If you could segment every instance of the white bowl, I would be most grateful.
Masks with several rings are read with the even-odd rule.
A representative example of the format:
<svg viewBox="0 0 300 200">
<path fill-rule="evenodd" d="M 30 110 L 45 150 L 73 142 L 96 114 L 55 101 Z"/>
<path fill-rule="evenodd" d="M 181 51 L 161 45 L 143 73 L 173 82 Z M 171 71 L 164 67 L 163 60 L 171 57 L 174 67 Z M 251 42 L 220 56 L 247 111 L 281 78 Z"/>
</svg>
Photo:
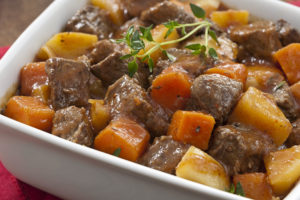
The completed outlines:
<svg viewBox="0 0 300 200">
<path fill-rule="evenodd" d="M 121 199 L 125 200 L 140 199 L 162 200 L 173 199 L 245 199 L 245 198 L 189 181 L 127 161 L 65 140 L 0 115 L 0 159 L 8 170 L 21 180 L 64 199 Z M 12 88 L 18 81 L 19 71 L 24 64 L 32 61 L 39 48 L 54 34 L 60 31 L 67 21 L 75 12 L 86 4 L 89 0 L 56 0 L 33 22 L 12 46 L 0 62 L 0 97 L 2 97 L 2 105 L 11 94 Z M 275 20 L 283 18 L 300 30 L 300 9 L 275 0 L 223 0 L 226 4 L 234 8 L 247 9 L 254 15 L 268 19 Z M 300 199 L 300 186 L 297 185 L 285 200 Z"/>
</svg>

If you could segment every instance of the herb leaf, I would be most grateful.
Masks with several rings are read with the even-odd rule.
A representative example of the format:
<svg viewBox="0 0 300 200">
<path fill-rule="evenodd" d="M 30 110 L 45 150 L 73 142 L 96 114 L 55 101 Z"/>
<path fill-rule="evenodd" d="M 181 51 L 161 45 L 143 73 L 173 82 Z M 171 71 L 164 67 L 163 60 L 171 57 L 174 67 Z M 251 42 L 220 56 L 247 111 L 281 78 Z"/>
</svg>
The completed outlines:
<svg viewBox="0 0 300 200">
<path fill-rule="evenodd" d="M 148 60 L 148 64 L 150 73 L 154 72 L 153 71 L 154 64 L 153 59 L 149 56 Z"/>
<path fill-rule="evenodd" d="M 153 42 L 153 38 L 151 32 L 151 28 L 152 30 L 153 25 L 148 26 L 150 27 L 140 27 L 140 30 L 142 34 L 142 38 L 143 38 L 151 42 L 152 40 Z"/>
<path fill-rule="evenodd" d="M 209 34 L 211 38 L 219 44 L 219 42 L 216 35 L 215 31 L 211 30 L 208 30 L 208 34 Z"/>
<path fill-rule="evenodd" d="M 133 34 L 131 40 L 130 39 L 131 47 L 134 50 L 140 50 L 145 48 L 145 44 L 144 43 L 142 39 L 141 41 L 140 35 L 138 30 L 136 30 Z"/>
<path fill-rule="evenodd" d="M 201 44 L 192 44 L 184 47 L 191 50 L 200 50 L 201 46 Z"/>
<path fill-rule="evenodd" d="M 192 11 L 195 17 L 196 16 L 197 18 L 201 18 L 204 19 L 206 14 L 204 10 L 205 9 L 203 9 L 200 7 L 194 4 L 190 3 L 190 6 Z"/>
<path fill-rule="evenodd" d="M 121 148 L 119 148 L 115 149 L 115 151 L 113 153 L 113 155 L 119 157 L 121 152 Z"/>
<path fill-rule="evenodd" d="M 129 76 L 132 77 L 134 77 L 132 76 L 136 73 L 134 72 L 137 72 L 138 68 L 138 65 L 136 61 L 137 60 L 134 60 L 128 63 Z"/>
<path fill-rule="evenodd" d="M 208 52 L 210 56 L 211 57 L 216 60 L 217 58 L 218 60 L 218 55 L 215 49 L 214 48 L 210 48 Z"/>
<path fill-rule="evenodd" d="M 172 61 L 172 62 L 176 61 L 176 57 L 169 53 L 165 50 L 162 51 L 164 55 L 168 57 L 168 59 Z"/>
<path fill-rule="evenodd" d="M 127 54 L 125 55 L 120 57 L 121 60 L 124 60 L 129 58 L 133 55 L 131 54 Z"/>
<path fill-rule="evenodd" d="M 286 81 L 284 81 L 280 82 L 277 86 L 276 84 L 276 88 L 275 86 L 273 90 L 275 92 L 279 89 L 284 86 L 285 82 Z"/>
<path fill-rule="evenodd" d="M 240 182 L 238 182 L 236 186 L 236 189 L 235 194 L 242 196 L 246 196 L 245 195 L 244 191 Z"/>
</svg>

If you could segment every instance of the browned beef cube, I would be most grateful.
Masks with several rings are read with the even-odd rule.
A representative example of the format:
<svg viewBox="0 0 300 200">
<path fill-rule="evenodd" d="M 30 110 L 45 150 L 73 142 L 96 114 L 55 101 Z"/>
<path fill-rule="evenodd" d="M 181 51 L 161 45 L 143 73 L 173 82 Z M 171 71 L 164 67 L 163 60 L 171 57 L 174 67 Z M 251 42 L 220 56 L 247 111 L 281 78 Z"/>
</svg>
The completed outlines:
<svg viewBox="0 0 300 200">
<path fill-rule="evenodd" d="M 78 11 L 67 23 L 66 28 L 65 26 L 65 31 L 78 32 L 93 34 L 97 35 L 99 39 L 102 39 L 110 37 L 109 36 L 113 31 L 113 23 L 112 23 L 110 18 L 108 12 L 104 10 L 100 10 L 99 8 L 89 5 L 84 8 Z"/>
<path fill-rule="evenodd" d="M 49 78 L 49 83 L 51 90 L 50 98 L 50 102 L 54 109 L 56 110 L 67 107 L 73 105 L 81 107 L 87 105 L 89 97 L 89 85 L 88 85 L 90 74 L 88 67 L 85 62 L 71 60 L 67 59 L 59 58 L 51 58 L 46 61 L 46 72 Z"/>
<path fill-rule="evenodd" d="M 101 81 L 102 80 L 104 85 L 107 86 L 111 85 L 125 74 L 129 74 L 128 65 L 129 60 L 123 60 L 120 58 L 126 54 L 122 52 L 115 50 L 115 51 L 103 60 L 97 64 L 92 66 L 91 69 L 94 75 L 98 77 Z M 145 66 L 145 65 L 139 62 L 138 63 L 139 67 L 137 72 L 134 76 L 139 82 L 144 88 L 148 85 L 148 81 L 149 71 Z"/>
<path fill-rule="evenodd" d="M 196 22 L 196 20 L 193 16 L 193 15 L 185 11 L 183 8 L 176 4 L 168 1 L 164 1 L 164 2 L 159 3 L 145 11 L 141 14 L 141 20 L 150 25 L 151 24 L 157 25 L 173 20 L 171 21 L 176 21 L 181 24 L 192 23 Z"/>
<path fill-rule="evenodd" d="M 97 42 L 92 50 L 87 54 L 88 60 L 89 58 L 91 65 L 96 64 L 101 61 L 105 59 L 107 57 L 117 49 L 118 51 L 120 48 L 121 47 L 117 45 L 110 41 L 110 40 L 105 39 Z"/>
<path fill-rule="evenodd" d="M 73 142 L 76 143 L 87 146 L 91 146 L 93 142 L 93 134 L 92 129 L 87 116 L 86 111 L 84 108 L 78 108 L 74 106 L 72 106 L 56 111 L 53 121 L 53 123 L 52 134 Z"/>
<path fill-rule="evenodd" d="M 233 107 L 237 102 L 243 90 L 243 84 L 239 82 L 222 75 L 216 74 L 212 74 L 210 75 L 201 75 L 194 80 L 191 90 L 191 98 L 188 104 L 188 109 L 202 111 L 211 114 L 215 119 L 218 124 L 223 124 L 226 120 L 230 112 Z"/>
<path fill-rule="evenodd" d="M 131 118 L 136 121 L 143 123 L 153 136 L 158 136 L 165 135 L 167 131 L 169 123 L 168 124 L 169 117 L 160 106 L 156 105 L 156 106 L 153 105 L 144 89 L 137 83 L 135 79 L 131 79 L 128 75 L 124 75 L 112 85 L 109 87 L 105 97 L 105 102 L 111 109 L 111 114 L 114 118 L 120 115 L 124 115 Z"/>
<path fill-rule="evenodd" d="M 138 18 L 136 17 L 134 18 L 130 20 L 129 20 L 122 25 L 117 31 L 114 36 L 114 38 L 123 38 L 123 36 L 128 30 L 131 26 L 133 26 L 135 30 L 139 30 L 140 25 L 141 26 L 145 26 L 145 24 Z"/>
<path fill-rule="evenodd" d="M 280 19 L 282 20 L 277 21 L 276 26 L 278 34 L 279 32 L 279 37 L 281 42 L 283 46 L 285 46 L 292 43 L 300 43 L 300 33 L 295 29 L 291 27 L 291 25 L 284 20 Z"/>
<path fill-rule="evenodd" d="M 277 31 L 276 32 L 276 27 L 274 23 L 267 21 L 258 21 L 248 25 L 238 26 L 235 27 L 230 30 L 230 38 L 235 42 L 241 45 L 244 49 L 246 51 L 251 55 L 258 58 L 263 58 L 270 59 L 273 52 L 281 48 L 281 43 L 279 39 L 279 35 Z"/>
<path fill-rule="evenodd" d="M 181 143 L 181 142 L 174 141 L 171 136 L 163 136 L 159 138 L 155 138 L 154 142 L 142 157 L 137 161 L 141 164 L 149 167 L 155 169 L 168 173 L 173 174 L 175 174 L 175 169 L 178 164 L 181 160 L 183 156 L 186 152 L 190 146 L 191 145 Z"/>
<path fill-rule="evenodd" d="M 287 83 L 285 82 L 279 82 L 274 87 L 273 86 L 272 93 L 275 99 L 276 103 L 280 109 L 281 109 L 284 114 L 290 121 L 294 121 L 298 116 L 298 106 L 293 96 Z"/>
<path fill-rule="evenodd" d="M 224 126 L 220 126 L 213 131 L 213 136 L 210 148 L 208 153 L 221 163 L 226 169 L 228 174 L 232 176 L 233 175 L 241 173 L 254 172 L 258 172 L 263 170 L 263 157 L 271 151 L 277 150 L 272 141 L 272 139 L 268 136 L 254 130 L 243 128 L 239 128 L 229 125 Z"/>
<path fill-rule="evenodd" d="M 287 146 L 290 147 L 294 146 L 295 145 L 300 145 L 300 118 L 298 119 L 294 122 L 292 124 L 293 128 L 291 133 L 288 138 L 287 142 Z"/>
<path fill-rule="evenodd" d="M 164 0 L 121 0 L 121 1 L 125 7 L 128 12 L 129 15 L 131 16 L 138 17 L 141 13 L 143 11 L 147 9 L 152 6 L 153 6 L 157 3 L 162 1 Z"/>
</svg>

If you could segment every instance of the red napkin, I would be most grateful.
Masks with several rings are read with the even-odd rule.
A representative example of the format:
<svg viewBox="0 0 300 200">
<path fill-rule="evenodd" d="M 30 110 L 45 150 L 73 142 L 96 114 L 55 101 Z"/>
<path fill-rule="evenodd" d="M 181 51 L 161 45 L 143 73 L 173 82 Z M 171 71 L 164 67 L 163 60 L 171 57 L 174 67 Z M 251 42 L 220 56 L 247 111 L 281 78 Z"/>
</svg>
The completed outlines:
<svg viewBox="0 0 300 200">
<path fill-rule="evenodd" d="M 295 0 L 295 1 L 288 2 L 296 6 L 299 6 L 300 8 L 300 1 L 299 0 Z"/>
<path fill-rule="evenodd" d="M 33 187 L 17 179 L 9 172 L 8 172 L 0 161 L 0 199 L 3 200 L 59 200 L 59 198 L 53 196 L 40 190 Z M 9 48 L 10 47 L 0 47 L 0 60 L 2 57 Z"/>
</svg>

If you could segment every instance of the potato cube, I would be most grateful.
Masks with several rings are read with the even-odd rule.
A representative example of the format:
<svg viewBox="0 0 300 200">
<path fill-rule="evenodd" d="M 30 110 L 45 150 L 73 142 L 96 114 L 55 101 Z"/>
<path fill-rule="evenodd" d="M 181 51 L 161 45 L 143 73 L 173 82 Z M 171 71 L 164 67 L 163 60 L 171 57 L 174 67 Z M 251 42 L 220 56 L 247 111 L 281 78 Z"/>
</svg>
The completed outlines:
<svg viewBox="0 0 300 200">
<path fill-rule="evenodd" d="M 275 144 L 279 146 L 285 142 L 289 135 L 292 129 L 292 126 L 288 119 L 284 115 L 281 110 L 277 107 L 273 100 L 269 98 L 266 94 L 257 89 L 251 86 L 241 98 L 229 118 L 229 122 L 239 122 L 247 125 L 252 126 L 271 136 Z"/>
<path fill-rule="evenodd" d="M 227 10 L 225 11 L 218 11 L 212 12 L 211 16 L 211 20 L 220 27 L 223 28 L 227 28 L 231 26 L 241 25 L 245 25 L 248 24 L 249 14 L 249 12 L 245 10 Z"/>
<path fill-rule="evenodd" d="M 209 186 L 222 190 L 229 189 L 229 178 L 227 175 L 223 166 L 210 156 L 203 151 L 193 146 L 191 146 L 184 156 L 181 161 L 178 165 L 176 169 L 176 175 L 179 177 L 203 184 Z"/>
<path fill-rule="evenodd" d="M 104 101 L 102 100 L 89 99 L 88 101 L 91 105 L 90 113 L 92 125 L 95 131 L 95 132 L 99 133 L 99 131 L 100 131 L 105 128 L 105 127 L 108 123 L 110 119 L 110 115 L 109 110 L 104 104 Z"/>
<path fill-rule="evenodd" d="M 121 10 L 121 5 L 119 1 L 117 0 L 91 0 L 91 2 L 93 5 L 105 10 L 108 11 L 109 14 L 111 19 L 114 23 L 115 24 L 119 26 L 123 24 L 125 20 L 124 16 L 123 12 L 124 13 L 122 9 Z"/>
<path fill-rule="evenodd" d="M 180 37 L 175 29 L 166 39 L 165 36 L 168 30 L 164 25 L 159 25 L 152 29 L 151 31 L 154 42 L 155 41 L 160 43 L 178 39 Z M 143 50 L 142 49 L 139 53 L 139 55 L 146 53 L 144 52 L 149 50 L 155 46 L 155 44 L 151 42 L 145 41 L 145 51 Z M 159 49 L 158 49 L 151 54 L 151 57 L 153 60 L 155 64 L 157 60 L 162 54 L 162 51 Z M 175 43 L 171 44 L 170 44 L 162 46 L 163 49 L 167 49 L 170 48 L 175 47 L 178 45 Z"/>
<path fill-rule="evenodd" d="M 285 195 L 290 190 L 300 177 L 300 145 L 298 145 L 290 148 L 270 153 L 265 159 L 265 165 L 269 181 L 272 187 L 275 194 L 278 195 Z"/>
<path fill-rule="evenodd" d="M 54 57 L 58 57 L 74 59 L 86 53 L 89 48 L 93 47 L 93 46 L 98 40 L 97 36 L 92 34 L 81 33 L 73 32 L 63 32 L 55 35 L 50 39 L 47 42 L 40 50 L 37 55 L 37 58 L 42 60 L 46 60 L 49 58 Z"/>
</svg>

